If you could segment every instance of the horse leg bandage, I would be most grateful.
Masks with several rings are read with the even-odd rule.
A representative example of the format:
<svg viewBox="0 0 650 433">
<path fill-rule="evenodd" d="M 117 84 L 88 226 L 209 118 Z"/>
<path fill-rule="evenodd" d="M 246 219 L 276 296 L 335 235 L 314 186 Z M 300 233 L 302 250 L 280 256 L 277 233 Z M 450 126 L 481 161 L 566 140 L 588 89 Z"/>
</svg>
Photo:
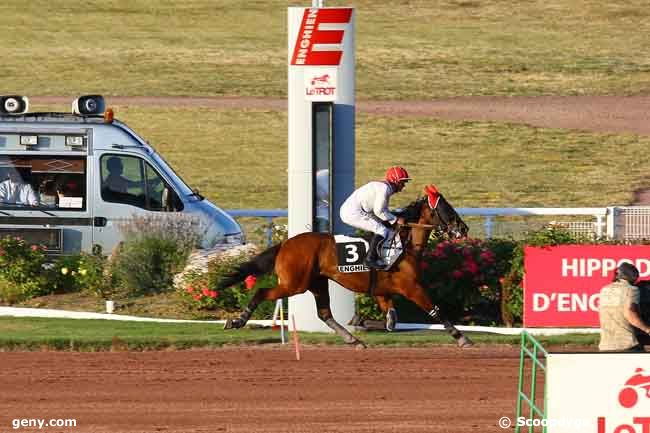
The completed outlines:
<svg viewBox="0 0 650 433">
<path fill-rule="evenodd" d="M 434 305 L 432 309 L 428 313 L 428 315 L 434 319 L 437 319 L 439 316 L 439 310 L 440 310 L 438 306 Z"/>
</svg>

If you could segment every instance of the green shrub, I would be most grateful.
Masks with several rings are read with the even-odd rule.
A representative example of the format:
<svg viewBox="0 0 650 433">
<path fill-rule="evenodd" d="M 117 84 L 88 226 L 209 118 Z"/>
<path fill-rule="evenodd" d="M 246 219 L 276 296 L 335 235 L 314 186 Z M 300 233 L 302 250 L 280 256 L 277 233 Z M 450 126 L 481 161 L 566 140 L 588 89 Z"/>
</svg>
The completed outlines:
<svg viewBox="0 0 650 433">
<path fill-rule="evenodd" d="M 196 247 L 201 236 L 201 229 L 195 218 L 181 214 L 170 214 L 172 215 L 135 216 L 126 223 L 119 226 L 125 240 L 121 245 L 112 263 L 111 270 L 119 286 L 131 296 L 159 293 L 173 288 L 173 276 L 183 270 L 192 251 Z"/>
<path fill-rule="evenodd" d="M 154 235 L 140 235 L 123 243 L 112 265 L 112 270 L 121 288 L 125 289 L 130 296 L 138 296 L 163 292 L 173 287 L 173 276 L 184 269 L 189 253 L 181 250 L 173 240 L 161 238 Z"/>
<path fill-rule="evenodd" d="M 594 240 L 575 235 L 561 227 L 549 226 L 551 227 L 528 233 L 522 241 L 518 242 L 512 253 L 511 264 L 509 271 L 505 274 L 502 281 L 503 291 L 503 321 L 507 326 L 511 326 L 521 323 L 523 315 L 523 286 L 522 288 L 524 273 L 524 248 L 527 246 L 551 246 L 567 244 L 577 244 L 594 243 Z"/>
<path fill-rule="evenodd" d="M 76 292 L 80 290 L 78 278 L 79 263 L 82 256 L 76 254 L 74 255 L 68 255 L 57 257 L 51 265 L 46 268 L 45 274 L 47 281 L 47 294 L 58 294 Z"/>
<path fill-rule="evenodd" d="M 0 239 L 0 300 L 12 304 L 44 293 L 46 280 L 43 275 L 43 268 L 46 258 L 43 246 L 29 245 L 20 237 L 7 236 Z"/>
<path fill-rule="evenodd" d="M 91 254 L 81 253 L 78 265 L 77 279 L 79 288 L 86 293 L 90 293 L 103 299 L 110 299 L 113 295 L 116 282 L 110 268 L 107 258 L 100 251 L 96 251 Z"/>
<path fill-rule="evenodd" d="M 373 297 L 366 294 L 357 293 L 355 299 L 356 306 L 356 310 L 357 314 L 364 318 L 368 319 L 377 320 L 384 320 L 385 314 L 381 310 L 378 304 Z"/>
</svg>

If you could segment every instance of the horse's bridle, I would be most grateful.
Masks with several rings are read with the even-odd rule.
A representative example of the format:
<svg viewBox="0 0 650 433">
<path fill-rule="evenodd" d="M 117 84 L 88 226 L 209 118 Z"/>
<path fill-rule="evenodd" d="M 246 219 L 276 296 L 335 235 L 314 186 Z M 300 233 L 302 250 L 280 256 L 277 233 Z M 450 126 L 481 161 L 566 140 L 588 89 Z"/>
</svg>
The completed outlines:
<svg viewBox="0 0 650 433">
<path fill-rule="evenodd" d="M 437 204 L 435 207 L 431 207 L 427 200 L 427 205 L 436 215 L 440 223 L 438 225 L 414 223 L 406 223 L 405 226 L 411 228 L 419 228 L 431 230 L 449 235 L 455 238 L 460 238 L 465 236 L 461 230 L 450 229 L 452 222 L 445 219 L 439 210 Z M 409 230 L 407 242 L 412 239 L 412 231 Z M 416 249 L 424 247 L 422 245 L 413 245 Z M 421 205 L 425 205 L 423 200 Z"/>
</svg>

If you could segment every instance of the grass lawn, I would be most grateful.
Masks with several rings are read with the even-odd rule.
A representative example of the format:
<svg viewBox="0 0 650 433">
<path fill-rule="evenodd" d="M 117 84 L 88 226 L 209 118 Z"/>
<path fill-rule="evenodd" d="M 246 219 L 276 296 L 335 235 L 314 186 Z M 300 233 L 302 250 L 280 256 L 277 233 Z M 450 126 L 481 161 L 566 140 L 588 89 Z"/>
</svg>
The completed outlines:
<svg viewBox="0 0 650 433">
<path fill-rule="evenodd" d="M 650 63 L 645 53 L 650 52 L 650 13 L 644 0 L 614 1 L 534 0 L 523 2 L 488 0 L 326 0 L 326 6 L 352 6 L 356 8 L 357 95 L 362 98 L 399 99 L 428 99 L 434 97 L 464 95 L 524 95 L 633 94 L 645 93 L 650 86 Z M 32 95 L 71 95 L 101 93 L 108 95 L 286 95 L 287 6 L 311 6 L 311 1 L 249 0 L 144 0 L 86 1 L 81 5 L 65 0 L 34 0 L 23 2 L 13 0 L 0 3 L 0 26 L 4 31 L 0 43 L 4 92 Z"/>
<path fill-rule="evenodd" d="M 185 349 L 203 347 L 217 347 L 225 345 L 260 344 L 280 344 L 280 330 L 262 329 L 246 329 L 225 332 L 220 324 L 127 322 L 102 320 L 24 318 L 0 317 L 0 350 L 80 350 L 84 351 Z M 445 344 L 453 344 L 453 339 L 443 332 L 423 331 L 389 333 L 385 332 L 364 332 L 357 335 L 370 346 L 421 346 Z M 572 344 L 590 347 L 598 342 L 598 336 L 593 334 L 572 334 L 563 336 L 543 337 L 537 339 L 544 345 Z M 467 333 L 476 343 L 487 344 L 519 344 L 521 337 L 474 333 Z M 300 333 L 300 341 L 304 344 L 344 344 L 341 339 L 332 334 L 316 333 Z"/>
<path fill-rule="evenodd" d="M 356 185 L 383 176 L 385 168 L 395 163 L 405 165 L 414 179 L 404 192 L 391 199 L 392 206 L 405 205 L 416 198 L 425 184 L 435 183 L 455 207 L 596 207 L 631 203 L 633 189 L 649 186 L 647 172 L 650 137 L 618 134 L 606 134 L 531 127 L 504 123 L 439 121 L 426 118 L 394 118 L 362 114 L 357 117 L 356 136 Z M 188 183 L 224 209 L 259 208 L 287 208 L 287 121 L 285 112 L 257 110 L 242 110 L 150 108 L 116 106 L 116 117 L 125 122 L 156 148 Z M 36 107 L 36 109 L 63 110 L 68 107 Z"/>
</svg>

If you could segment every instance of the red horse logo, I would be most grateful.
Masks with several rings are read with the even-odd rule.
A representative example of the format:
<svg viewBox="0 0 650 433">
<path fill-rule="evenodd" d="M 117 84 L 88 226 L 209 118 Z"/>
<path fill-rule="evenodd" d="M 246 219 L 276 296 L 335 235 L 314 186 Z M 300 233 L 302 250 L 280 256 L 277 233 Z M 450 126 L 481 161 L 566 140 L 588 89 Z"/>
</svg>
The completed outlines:
<svg viewBox="0 0 650 433">
<path fill-rule="evenodd" d="M 312 86 L 316 84 L 316 83 L 325 84 L 329 84 L 329 80 L 330 78 L 329 74 L 323 74 L 325 75 L 315 77 L 311 80 L 311 84 Z"/>
<path fill-rule="evenodd" d="M 621 405 L 626 408 L 632 408 L 638 403 L 638 393 L 644 391 L 647 398 L 650 398 L 650 375 L 643 375 L 643 368 L 637 368 L 634 375 L 629 378 L 625 383 L 623 388 L 619 393 L 618 400 Z"/>
</svg>

